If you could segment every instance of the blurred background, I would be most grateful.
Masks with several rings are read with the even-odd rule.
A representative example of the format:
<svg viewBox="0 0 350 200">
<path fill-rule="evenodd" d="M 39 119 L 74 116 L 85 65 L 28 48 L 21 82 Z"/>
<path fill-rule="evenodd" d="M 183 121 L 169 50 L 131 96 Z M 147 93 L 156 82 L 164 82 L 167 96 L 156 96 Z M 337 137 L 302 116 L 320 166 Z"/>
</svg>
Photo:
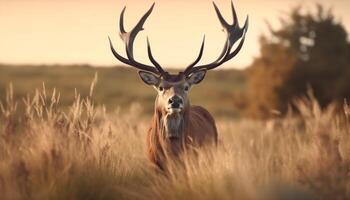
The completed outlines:
<svg viewBox="0 0 350 200">
<path fill-rule="evenodd" d="M 191 103 L 204 106 L 217 117 L 237 118 L 241 117 L 268 118 L 277 115 L 283 116 L 288 110 L 293 109 L 293 102 L 311 90 L 324 107 L 332 103 L 341 105 L 350 94 L 350 46 L 348 34 L 350 30 L 350 0 L 305 0 L 301 1 L 289 0 L 266 0 L 262 3 L 258 0 L 234 0 L 240 23 L 249 15 L 250 22 L 245 44 L 241 51 L 234 59 L 208 74 L 205 81 L 191 91 Z M 1 0 L 0 6 L 0 101 L 5 100 L 5 91 L 12 83 L 16 100 L 21 101 L 27 94 L 32 95 L 36 88 L 42 88 L 44 83 L 49 94 L 55 87 L 61 95 L 60 101 L 63 108 L 73 103 L 76 90 L 86 97 L 90 92 L 90 84 L 97 72 L 98 80 L 93 97 L 94 103 L 106 106 L 108 112 L 118 107 L 122 110 L 134 103 L 141 103 L 145 114 L 152 114 L 155 91 L 142 83 L 134 69 L 124 66 L 114 58 L 109 49 L 107 35 L 111 37 L 119 52 L 124 52 L 124 46 L 118 35 L 118 21 L 121 10 L 127 5 L 125 20 L 128 31 L 155 1 L 151 0 L 100 0 L 63 0 L 59 1 L 45 0 Z M 211 62 L 219 55 L 225 39 L 211 2 L 206 0 L 177 1 L 157 0 L 154 11 L 145 24 L 145 29 L 137 38 L 135 44 L 135 55 L 142 63 L 148 63 L 146 44 L 146 35 L 150 38 L 154 55 L 163 67 L 176 71 L 183 69 L 197 56 L 203 35 L 207 35 L 203 63 Z M 227 21 L 232 22 L 230 0 L 216 0 L 217 4 Z"/>
</svg>

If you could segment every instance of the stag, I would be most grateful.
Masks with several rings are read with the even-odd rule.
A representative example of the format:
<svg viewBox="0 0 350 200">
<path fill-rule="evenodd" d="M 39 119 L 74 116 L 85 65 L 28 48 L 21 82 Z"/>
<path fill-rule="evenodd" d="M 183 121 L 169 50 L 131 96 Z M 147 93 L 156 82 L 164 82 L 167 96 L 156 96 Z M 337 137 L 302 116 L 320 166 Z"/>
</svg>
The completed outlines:
<svg viewBox="0 0 350 200">
<path fill-rule="evenodd" d="M 182 71 L 176 74 L 171 74 L 162 68 L 160 64 L 155 59 L 152 54 L 150 43 L 147 37 L 147 44 L 148 56 L 153 66 L 141 63 L 135 60 L 133 52 L 133 44 L 138 33 L 143 30 L 143 25 L 153 10 L 154 4 L 151 7 L 142 17 L 133 29 L 129 32 L 125 31 L 124 24 L 124 20 L 125 6 L 121 13 L 119 25 L 120 31 L 120 37 L 124 41 L 127 58 L 119 54 L 114 48 L 110 38 L 109 39 L 110 47 L 113 54 L 120 62 L 139 69 L 139 75 L 143 82 L 148 85 L 153 86 L 157 92 L 157 96 L 155 102 L 153 118 L 148 132 L 146 141 L 148 158 L 157 169 L 165 170 L 168 161 L 177 159 L 184 150 L 194 147 L 198 149 L 212 144 L 216 145 L 218 140 L 218 135 L 216 125 L 213 117 L 206 109 L 200 106 L 191 106 L 188 96 L 190 89 L 193 85 L 198 84 L 203 80 L 207 71 L 218 67 L 236 56 L 241 49 L 243 45 L 248 26 L 248 16 L 243 27 L 239 26 L 238 20 L 232 1 L 231 4 L 233 19 L 233 25 L 229 24 L 223 17 L 215 3 L 213 2 L 214 9 L 227 37 L 222 51 L 218 58 L 209 64 L 201 65 L 197 65 L 202 57 L 205 43 L 205 36 L 203 39 L 198 57 L 188 66 Z M 234 45 L 239 39 L 240 41 L 236 48 L 232 51 Z"/>
</svg>

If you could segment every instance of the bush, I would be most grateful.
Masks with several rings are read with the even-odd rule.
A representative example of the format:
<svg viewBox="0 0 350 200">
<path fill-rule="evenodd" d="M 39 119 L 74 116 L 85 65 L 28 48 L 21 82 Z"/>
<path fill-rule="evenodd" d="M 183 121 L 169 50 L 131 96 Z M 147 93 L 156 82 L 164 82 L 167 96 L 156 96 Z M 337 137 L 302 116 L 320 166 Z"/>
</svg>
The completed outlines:
<svg viewBox="0 0 350 200">
<path fill-rule="evenodd" d="M 296 8 L 291 12 L 287 18 L 281 19 L 281 28 L 277 30 L 270 29 L 271 37 L 262 36 L 260 41 L 261 47 L 261 56 L 255 59 L 249 70 L 249 106 L 247 110 L 248 114 L 255 117 L 266 117 L 271 116 L 271 110 L 277 110 L 283 113 L 287 113 L 288 107 L 295 98 L 305 95 L 309 87 L 311 87 L 320 103 L 321 107 L 325 107 L 334 101 L 341 104 L 345 98 L 350 96 L 350 84 L 346 84 L 350 77 L 350 45 L 347 39 L 347 33 L 343 25 L 335 20 L 331 10 L 327 11 L 319 4 L 316 13 L 309 12 L 305 14 L 302 13 L 300 8 Z"/>
</svg>

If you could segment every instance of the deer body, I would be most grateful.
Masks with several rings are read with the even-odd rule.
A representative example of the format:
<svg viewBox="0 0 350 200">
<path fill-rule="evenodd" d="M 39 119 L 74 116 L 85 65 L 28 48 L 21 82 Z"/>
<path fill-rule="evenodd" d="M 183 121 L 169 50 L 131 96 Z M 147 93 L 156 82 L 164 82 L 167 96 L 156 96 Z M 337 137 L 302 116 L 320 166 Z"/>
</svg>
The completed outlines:
<svg viewBox="0 0 350 200">
<path fill-rule="evenodd" d="M 148 56 L 153 66 L 141 63 L 135 60 L 133 53 L 133 47 L 134 41 L 138 33 L 143 30 L 143 26 L 146 20 L 152 12 L 154 5 L 147 11 L 136 25 L 130 32 L 126 32 L 124 26 L 124 17 L 125 7 L 120 15 L 120 35 L 125 44 L 127 58 L 124 57 L 117 53 L 109 39 L 111 50 L 114 56 L 120 61 L 141 70 L 138 74 L 144 83 L 153 87 L 157 92 L 157 97 L 155 103 L 153 119 L 147 135 L 146 143 L 148 156 L 151 162 L 159 169 L 165 170 L 167 161 L 176 159 L 184 151 L 191 148 L 199 148 L 217 144 L 218 136 L 217 130 L 214 119 L 208 111 L 202 107 L 198 106 L 191 106 L 188 97 L 188 92 L 192 86 L 200 83 L 204 78 L 207 71 L 215 68 L 230 60 L 239 52 L 243 45 L 248 25 L 248 17 L 242 29 L 240 28 L 234 7 L 232 1 L 231 4 L 234 23 L 231 25 L 226 22 L 214 2 L 214 6 L 215 10 L 221 24 L 227 36 L 222 53 L 219 56 L 214 62 L 208 64 L 197 66 L 203 54 L 205 38 L 203 40 L 199 54 L 195 61 L 178 74 L 170 74 L 162 68 L 160 64 L 153 57 L 149 41 L 147 38 Z M 234 45 L 240 38 L 241 40 L 235 50 L 231 52 Z"/>
<path fill-rule="evenodd" d="M 162 114 L 156 110 L 153 117 L 151 126 L 148 131 L 146 141 L 148 158 L 155 167 L 159 169 L 164 170 L 166 167 L 167 158 L 176 158 L 186 149 L 194 147 L 195 148 L 200 148 L 217 144 L 218 136 L 217 130 L 214 119 L 207 110 L 199 106 L 191 106 L 184 114 L 184 116 L 176 116 L 179 117 L 172 120 L 180 120 L 185 124 L 175 127 L 174 131 L 178 131 L 178 135 L 182 135 L 180 140 L 168 140 L 162 136 L 166 134 L 168 124 L 164 123 L 167 116 Z M 173 121 L 167 123 L 177 123 Z"/>
</svg>

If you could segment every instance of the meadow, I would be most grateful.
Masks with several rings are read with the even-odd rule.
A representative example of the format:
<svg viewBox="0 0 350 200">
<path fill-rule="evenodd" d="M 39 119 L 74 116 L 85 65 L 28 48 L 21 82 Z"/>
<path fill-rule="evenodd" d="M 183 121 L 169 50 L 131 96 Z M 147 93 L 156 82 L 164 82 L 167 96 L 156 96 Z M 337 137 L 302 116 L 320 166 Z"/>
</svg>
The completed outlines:
<svg viewBox="0 0 350 200">
<path fill-rule="evenodd" d="M 346 102 L 341 112 L 332 105 L 322 110 L 311 93 L 304 98 L 294 101 L 300 115 L 289 113 L 286 117 L 260 121 L 244 119 L 221 118 L 217 120 L 219 135 L 219 145 L 215 148 L 198 151 L 195 157 L 188 155 L 183 156 L 184 163 L 182 167 L 172 165 L 167 176 L 157 173 L 151 168 L 145 154 L 145 138 L 150 120 L 150 116 L 139 114 L 149 112 L 143 103 L 133 103 L 122 111 L 118 107 L 106 109 L 103 96 L 106 90 L 113 90 L 113 78 L 107 79 L 102 77 L 114 77 L 117 82 L 127 79 L 136 81 L 136 74 L 126 71 L 124 75 L 115 69 L 101 69 L 98 80 L 106 83 L 92 81 L 96 69 L 82 68 L 90 72 L 89 76 L 80 76 L 77 69 L 72 70 L 63 77 L 56 76 L 61 69 L 55 68 L 42 70 L 38 68 L 33 74 L 52 70 L 50 78 L 45 79 L 45 88 L 41 79 L 36 82 L 24 75 L 2 90 L 0 126 L 0 199 L 70 199 L 74 200 L 89 199 L 224 199 L 254 200 L 273 199 L 350 199 L 349 173 L 350 165 L 349 121 L 350 107 Z M 51 81 L 60 78 L 62 88 L 76 86 L 78 92 L 66 93 L 51 89 L 57 87 Z M 140 86 L 126 86 L 131 90 L 129 95 L 136 98 L 149 93 Z M 24 91 L 33 91 L 23 99 L 21 97 Z M 208 76 L 209 80 L 223 72 L 218 72 Z M 7 82 L 2 77 L 10 77 L 2 74 L 1 82 Z M 115 92 L 115 100 L 122 97 Z M 29 88 L 21 89 L 17 84 Z M 83 86 L 82 96 L 78 93 Z M 207 92 L 198 88 L 197 92 Z M 14 70 L 25 70 L 23 67 Z M 29 90 L 37 86 L 37 90 Z M 20 95 L 16 95 L 18 87 Z M 205 88 L 204 82 L 200 87 Z"/>
<path fill-rule="evenodd" d="M 15 66 L 0 64 L 0 100 L 4 100 L 6 89 L 11 82 L 15 91 L 14 98 L 20 101 L 29 94 L 33 95 L 36 88 L 42 88 L 44 83 L 47 91 L 52 93 L 53 89 L 60 93 L 60 107 L 67 108 L 74 100 L 76 91 L 84 97 L 88 96 L 90 91 L 90 84 L 97 74 L 98 78 L 95 91 L 92 99 L 95 104 L 101 105 L 104 104 L 108 112 L 120 108 L 122 113 L 127 108 L 134 103 L 142 104 L 144 112 L 143 114 L 149 115 L 153 113 L 153 107 L 156 94 L 154 89 L 144 84 L 140 79 L 136 70 L 124 67 L 94 67 L 86 65 L 68 66 L 31 66 L 29 65 Z M 238 117 L 240 113 L 233 101 L 234 97 L 240 94 L 244 89 L 246 81 L 245 71 L 233 70 L 227 70 L 223 71 L 214 71 L 207 74 L 206 78 L 199 87 L 194 87 L 190 93 L 191 103 L 203 105 L 217 116 L 228 117 Z M 221 102 L 219 106 L 216 102 Z"/>
</svg>

